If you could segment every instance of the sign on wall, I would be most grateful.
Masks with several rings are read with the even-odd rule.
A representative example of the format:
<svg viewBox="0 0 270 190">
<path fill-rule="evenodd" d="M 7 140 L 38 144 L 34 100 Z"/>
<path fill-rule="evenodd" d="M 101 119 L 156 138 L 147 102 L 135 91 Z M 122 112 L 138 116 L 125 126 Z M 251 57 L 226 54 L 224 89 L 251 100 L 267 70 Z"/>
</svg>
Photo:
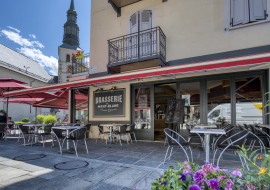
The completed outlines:
<svg viewBox="0 0 270 190">
<path fill-rule="evenodd" d="M 190 106 L 190 94 L 188 95 L 182 95 L 182 99 L 185 99 L 185 106 Z"/>
<path fill-rule="evenodd" d="M 179 99 L 175 100 L 170 100 L 169 99 L 166 113 L 165 122 L 166 123 L 183 123 L 183 121 L 185 101 L 184 99 Z"/>
<path fill-rule="evenodd" d="M 94 72 L 97 71 L 97 66 L 92 66 L 94 67 L 90 67 L 90 72 Z"/>
<path fill-rule="evenodd" d="M 114 90 L 102 91 L 94 92 L 94 97 L 93 95 L 94 100 L 93 117 L 124 117 L 125 115 L 125 89 L 116 89 L 118 90 Z"/>
</svg>

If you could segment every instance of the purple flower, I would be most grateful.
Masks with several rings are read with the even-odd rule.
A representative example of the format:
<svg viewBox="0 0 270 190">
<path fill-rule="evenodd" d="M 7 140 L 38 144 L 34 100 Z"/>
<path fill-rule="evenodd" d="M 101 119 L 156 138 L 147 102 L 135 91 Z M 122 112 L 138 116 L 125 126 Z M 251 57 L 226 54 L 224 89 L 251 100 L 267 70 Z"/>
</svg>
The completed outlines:
<svg viewBox="0 0 270 190">
<path fill-rule="evenodd" d="M 242 178 L 242 174 L 239 170 L 241 169 L 237 168 L 238 169 L 234 170 L 231 174 L 238 177 Z"/>
<path fill-rule="evenodd" d="M 186 180 L 186 176 L 183 174 L 181 174 L 181 178 L 180 176 L 179 180 L 182 179 L 180 180 L 184 181 Z"/>
<path fill-rule="evenodd" d="M 208 185 L 211 189 L 216 190 L 221 188 L 217 187 L 219 186 L 219 182 L 214 179 L 210 179 L 209 181 L 208 179 Z"/>
<path fill-rule="evenodd" d="M 167 183 L 167 181 L 163 181 L 165 182 L 162 183 L 160 184 L 165 186 Z"/>
<path fill-rule="evenodd" d="M 191 185 L 189 189 L 190 190 L 201 190 L 199 186 L 197 185 Z"/>
<path fill-rule="evenodd" d="M 200 184 L 202 181 L 204 177 L 203 173 L 201 171 L 197 171 L 194 175 L 193 178 L 197 185 L 201 185 Z"/>
<path fill-rule="evenodd" d="M 185 176 L 190 175 L 192 177 L 193 177 L 193 173 L 187 170 L 184 170 L 183 173 Z"/>
</svg>

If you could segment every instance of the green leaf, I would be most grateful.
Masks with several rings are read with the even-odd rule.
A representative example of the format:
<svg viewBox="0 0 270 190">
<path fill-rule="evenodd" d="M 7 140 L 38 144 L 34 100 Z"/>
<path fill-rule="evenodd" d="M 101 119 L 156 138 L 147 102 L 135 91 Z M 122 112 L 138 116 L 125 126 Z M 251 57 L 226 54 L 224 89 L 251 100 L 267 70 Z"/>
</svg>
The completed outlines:
<svg viewBox="0 0 270 190">
<path fill-rule="evenodd" d="M 258 150 L 253 151 L 250 156 L 249 158 L 252 159 L 253 155 L 258 151 L 261 149 L 256 149 Z"/>
<path fill-rule="evenodd" d="M 253 162 L 255 163 L 257 159 L 257 157 L 261 154 L 256 154 L 253 158 Z"/>
<path fill-rule="evenodd" d="M 252 168 L 258 169 L 258 166 L 255 165 L 251 163 L 246 163 L 243 165 L 247 165 Z"/>
<path fill-rule="evenodd" d="M 262 162 L 261 167 L 262 168 L 263 168 L 267 161 L 267 159 L 266 159 Z"/>
<path fill-rule="evenodd" d="M 192 180 L 192 177 L 189 175 L 186 176 L 186 181 L 189 182 L 193 181 Z"/>
</svg>

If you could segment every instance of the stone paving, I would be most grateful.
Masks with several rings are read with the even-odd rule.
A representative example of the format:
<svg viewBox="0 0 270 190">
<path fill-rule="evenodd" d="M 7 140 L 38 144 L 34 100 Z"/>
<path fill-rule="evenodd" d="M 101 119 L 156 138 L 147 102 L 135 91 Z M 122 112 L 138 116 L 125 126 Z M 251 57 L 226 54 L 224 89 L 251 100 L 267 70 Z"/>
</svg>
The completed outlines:
<svg viewBox="0 0 270 190">
<path fill-rule="evenodd" d="M 78 158 L 75 154 L 63 153 L 63 156 L 58 152 L 60 147 L 56 145 L 51 151 L 51 142 L 46 142 L 45 147 L 39 146 L 22 146 L 22 139 L 18 144 L 16 138 L 8 138 L 8 141 L 0 140 L 0 188 L 5 190 L 14 189 L 18 190 L 21 189 L 33 190 L 40 189 L 70 189 L 74 190 L 78 189 L 95 190 L 132 190 L 136 188 L 139 190 L 150 190 L 152 181 L 159 177 L 161 172 L 167 169 L 169 165 L 177 166 L 176 162 L 181 162 L 186 161 L 186 157 L 181 149 L 174 150 L 171 159 L 166 161 L 163 166 L 163 162 L 167 147 L 160 142 L 148 142 L 140 141 L 129 144 L 123 143 L 123 147 L 118 144 L 107 145 L 100 140 L 95 145 L 95 140 L 89 139 L 87 142 L 89 153 L 87 155 L 83 141 L 78 146 Z M 231 170 L 236 169 L 241 163 L 238 156 L 233 153 L 227 153 L 223 155 L 219 166 Z M 193 148 L 194 163 L 199 163 L 205 159 L 205 152 L 201 149 Z M 55 168 L 55 165 L 62 163 L 63 167 L 66 167 L 70 161 L 74 162 L 73 167 L 77 166 L 81 168 L 70 170 L 60 170 Z M 89 163 L 84 168 L 82 162 Z M 213 154 L 211 151 L 211 159 Z M 33 160 L 29 160 L 32 156 Z"/>
</svg>

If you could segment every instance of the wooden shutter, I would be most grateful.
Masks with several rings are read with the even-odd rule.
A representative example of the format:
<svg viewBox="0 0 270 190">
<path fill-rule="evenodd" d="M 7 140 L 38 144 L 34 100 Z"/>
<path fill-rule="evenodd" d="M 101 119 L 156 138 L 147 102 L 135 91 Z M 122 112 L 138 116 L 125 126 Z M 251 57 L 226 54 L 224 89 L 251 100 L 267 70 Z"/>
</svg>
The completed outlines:
<svg viewBox="0 0 270 190">
<path fill-rule="evenodd" d="M 150 10 L 144 10 L 140 12 L 140 31 L 146 30 L 152 28 L 152 14 Z"/>
<path fill-rule="evenodd" d="M 131 28 L 130 33 L 134 33 L 138 32 L 138 13 L 137 12 L 133 14 L 130 19 L 130 24 Z"/>
<path fill-rule="evenodd" d="M 248 4 L 248 0 L 231 0 L 231 25 L 232 27 L 237 25 L 244 24 L 249 22 L 249 15 Z"/>
<path fill-rule="evenodd" d="M 267 4 L 266 0 L 249 0 L 250 8 L 250 21 L 265 20 L 266 18 L 266 12 Z"/>
</svg>

